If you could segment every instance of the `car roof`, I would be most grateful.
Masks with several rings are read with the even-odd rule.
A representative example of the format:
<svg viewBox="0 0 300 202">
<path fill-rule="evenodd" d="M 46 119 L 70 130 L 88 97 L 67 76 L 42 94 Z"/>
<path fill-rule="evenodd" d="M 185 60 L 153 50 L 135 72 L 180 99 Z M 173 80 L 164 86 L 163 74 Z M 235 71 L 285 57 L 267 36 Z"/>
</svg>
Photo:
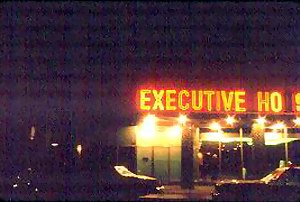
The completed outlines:
<svg viewBox="0 0 300 202">
<path fill-rule="evenodd" d="M 288 166 L 279 168 L 277 169 L 284 169 L 284 170 L 292 168 L 299 169 L 300 169 L 300 166 L 290 165 L 292 166 Z"/>
<path fill-rule="evenodd" d="M 290 170 L 298 170 L 296 171 L 300 170 L 300 166 L 296 166 L 290 165 L 292 166 L 278 168 L 275 170 L 283 172 Z"/>
<path fill-rule="evenodd" d="M 296 166 L 298 167 L 290 167 L 290 169 L 293 169 L 300 170 L 300 167 Z"/>
</svg>

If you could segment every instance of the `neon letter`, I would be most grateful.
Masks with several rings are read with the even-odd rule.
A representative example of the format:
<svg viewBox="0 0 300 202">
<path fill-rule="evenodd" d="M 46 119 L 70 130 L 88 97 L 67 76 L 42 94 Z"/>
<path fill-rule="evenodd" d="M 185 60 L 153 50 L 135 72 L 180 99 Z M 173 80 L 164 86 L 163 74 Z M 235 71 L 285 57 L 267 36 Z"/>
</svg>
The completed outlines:
<svg viewBox="0 0 300 202">
<path fill-rule="evenodd" d="M 226 91 L 221 91 L 221 95 L 223 103 L 224 109 L 226 111 L 231 111 L 231 109 L 233 98 L 233 93 L 231 90 L 229 93 L 228 98 L 227 100 Z"/>
<path fill-rule="evenodd" d="M 184 107 L 183 104 L 183 98 L 182 98 L 184 94 L 186 97 L 189 97 L 189 92 L 185 90 L 183 90 L 179 92 L 178 99 L 179 97 L 178 102 L 178 107 L 182 110 L 187 110 L 189 107 L 189 103 L 186 103 Z"/>
<path fill-rule="evenodd" d="M 195 110 L 201 110 L 203 105 L 203 93 L 202 91 L 198 91 L 199 95 L 198 96 L 198 106 L 197 103 L 197 91 L 194 91 L 193 89 L 192 94 L 192 108 Z"/>
<path fill-rule="evenodd" d="M 265 106 L 265 110 L 264 111 L 268 112 L 269 110 L 269 92 L 264 92 L 264 95 L 265 99 L 263 99 L 263 93 L 259 91 L 258 93 L 257 91 L 258 106 L 258 110 L 259 112 L 263 111 L 263 105 Z"/>
<path fill-rule="evenodd" d="M 154 90 L 152 91 L 155 99 L 155 102 L 152 109 L 154 110 L 158 110 L 156 109 L 159 108 L 159 110 L 164 110 L 164 106 L 162 102 L 162 99 L 164 94 L 164 90 L 160 90 L 158 93 L 157 90 Z"/>
<path fill-rule="evenodd" d="M 295 96 L 295 101 L 296 107 L 295 108 L 298 113 L 300 110 L 300 93 L 297 93 Z"/>
<path fill-rule="evenodd" d="M 216 91 L 216 111 L 220 111 L 221 109 L 221 104 L 220 91 Z"/>
<path fill-rule="evenodd" d="M 246 108 L 245 107 L 241 107 L 241 104 L 245 103 L 245 91 L 235 91 L 235 111 L 238 112 L 245 112 L 246 110 Z M 242 96 L 244 97 L 239 97 Z"/>
<path fill-rule="evenodd" d="M 150 101 L 150 98 L 145 96 L 150 93 L 151 93 L 151 90 L 140 90 L 140 109 L 143 110 L 150 110 L 150 106 L 145 104 L 147 103 L 146 102 Z"/>
<path fill-rule="evenodd" d="M 175 94 L 176 94 L 176 90 L 166 90 L 166 110 L 174 110 L 172 111 L 176 110 L 176 106 L 174 106 L 170 105 L 174 102 L 175 102 L 175 98 L 174 97 L 170 97 Z"/>
<path fill-rule="evenodd" d="M 277 92 L 273 92 L 273 94 L 272 92 L 270 96 L 271 100 L 271 110 L 274 112 L 279 112 L 281 111 L 283 107 L 281 106 L 283 106 L 282 102 L 282 98 L 281 94 Z"/>
<path fill-rule="evenodd" d="M 210 111 L 212 110 L 212 95 L 214 95 L 214 91 L 204 91 L 204 94 L 207 95 L 207 110 Z"/>
</svg>

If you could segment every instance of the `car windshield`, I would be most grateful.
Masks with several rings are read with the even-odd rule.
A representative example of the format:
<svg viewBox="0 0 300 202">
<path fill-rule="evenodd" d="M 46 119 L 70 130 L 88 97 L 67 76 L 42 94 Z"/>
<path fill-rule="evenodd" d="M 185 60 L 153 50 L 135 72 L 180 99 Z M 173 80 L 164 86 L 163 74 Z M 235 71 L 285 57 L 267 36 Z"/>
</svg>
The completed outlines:
<svg viewBox="0 0 300 202">
<path fill-rule="evenodd" d="M 126 167 L 122 166 L 116 166 L 114 167 L 119 174 L 123 176 L 135 176 L 135 174 L 129 171 Z"/>
</svg>

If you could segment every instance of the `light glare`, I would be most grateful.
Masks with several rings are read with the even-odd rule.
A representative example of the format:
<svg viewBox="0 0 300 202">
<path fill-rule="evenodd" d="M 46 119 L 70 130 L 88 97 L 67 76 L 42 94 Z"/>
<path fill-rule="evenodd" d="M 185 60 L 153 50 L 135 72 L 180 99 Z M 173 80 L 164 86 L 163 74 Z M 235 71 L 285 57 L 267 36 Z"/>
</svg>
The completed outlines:
<svg viewBox="0 0 300 202">
<path fill-rule="evenodd" d="M 173 139 L 178 138 L 179 138 L 182 132 L 182 130 L 180 126 L 178 125 L 176 126 L 171 127 L 171 128 L 169 132 L 169 137 Z"/>
<path fill-rule="evenodd" d="M 148 124 L 146 125 L 150 124 L 154 124 L 156 119 L 155 115 L 150 114 L 146 116 L 144 120 L 144 124 Z"/>
<path fill-rule="evenodd" d="M 77 145 L 76 149 L 78 154 L 81 155 L 82 149 L 82 145 L 78 144 L 80 145 Z"/>
<path fill-rule="evenodd" d="M 300 117 L 295 117 L 297 118 L 293 120 L 293 121 L 295 125 L 296 126 L 300 126 Z"/>
<path fill-rule="evenodd" d="M 150 115 L 147 115 L 144 119 L 143 123 L 142 123 L 140 131 L 140 135 L 146 138 L 153 137 L 155 133 L 156 127 L 156 119 L 155 115 L 154 115 L 148 114 Z"/>
<path fill-rule="evenodd" d="M 58 143 L 51 143 L 51 146 L 55 147 L 58 146 Z"/>
<path fill-rule="evenodd" d="M 260 115 L 256 120 L 255 118 L 256 123 L 263 126 L 263 124 L 264 126 L 267 121 L 265 116 L 261 117 Z"/>
<path fill-rule="evenodd" d="M 268 132 L 270 133 L 265 133 L 264 136 L 266 142 L 270 141 L 274 141 L 278 140 L 277 141 L 281 139 L 282 139 L 282 134 L 275 132 Z"/>
<path fill-rule="evenodd" d="M 231 116 L 227 115 L 229 116 L 225 119 L 227 124 L 232 126 L 236 121 L 234 117 L 235 116 Z"/>
<path fill-rule="evenodd" d="M 30 136 L 30 140 L 34 140 L 35 134 L 36 131 L 34 126 L 32 126 L 31 129 Z"/>
<path fill-rule="evenodd" d="M 221 125 L 219 123 L 215 122 L 214 122 L 210 124 L 209 128 L 212 130 L 220 131 L 221 129 Z"/>
<path fill-rule="evenodd" d="M 179 118 L 179 123 L 181 124 L 185 124 L 187 121 L 187 116 L 185 115 L 180 115 Z"/>
<path fill-rule="evenodd" d="M 277 122 L 277 123 L 271 126 L 270 128 L 274 130 L 278 130 L 283 129 L 286 127 L 284 123 L 282 122 Z"/>
</svg>

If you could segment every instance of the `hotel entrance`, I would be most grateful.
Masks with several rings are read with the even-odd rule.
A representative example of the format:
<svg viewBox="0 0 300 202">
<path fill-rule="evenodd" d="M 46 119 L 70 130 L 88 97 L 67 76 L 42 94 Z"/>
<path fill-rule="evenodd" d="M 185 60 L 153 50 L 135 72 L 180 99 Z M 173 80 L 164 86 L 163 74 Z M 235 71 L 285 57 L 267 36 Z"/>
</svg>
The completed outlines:
<svg viewBox="0 0 300 202">
<path fill-rule="evenodd" d="M 128 127 L 120 130 L 118 134 L 120 147 L 124 147 L 124 145 L 130 145 L 136 149 L 136 173 L 145 175 L 154 176 L 158 178 L 165 183 L 174 182 L 180 182 L 181 170 L 181 141 L 182 127 L 177 123 L 176 119 L 168 117 L 158 117 L 153 115 L 149 115 L 144 117 L 137 125 Z"/>
<path fill-rule="evenodd" d="M 203 181 L 203 167 L 205 167 L 204 171 L 207 180 L 224 178 L 247 179 L 259 177 L 255 173 L 256 167 L 266 173 L 279 166 L 279 162 L 287 157 L 289 161 L 296 162 L 299 154 L 295 148 L 300 148 L 298 144 L 299 142 L 300 134 L 297 128 L 290 128 L 283 130 L 276 120 L 270 118 L 264 128 L 260 128 L 262 119 L 247 116 L 247 117 L 222 116 L 218 115 L 214 117 L 189 118 L 183 115 L 175 117 L 160 117 L 153 115 L 145 115 L 137 125 L 128 127 L 119 132 L 118 137 L 123 141 L 118 146 L 123 147 L 126 141 L 135 149 L 136 165 L 136 173 L 141 174 L 155 176 L 165 183 L 180 182 L 182 178 L 182 170 L 188 167 L 192 167 L 192 176 L 193 181 Z M 184 147 L 189 148 L 189 158 L 193 160 L 183 162 Z M 186 136 L 190 137 L 188 145 L 182 145 Z M 285 138 L 286 132 L 289 136 Z M 201 168 L 201 164 L 206 165 Z M 203 159 L 199 158 L 201 155 Z"/>
</svg>

